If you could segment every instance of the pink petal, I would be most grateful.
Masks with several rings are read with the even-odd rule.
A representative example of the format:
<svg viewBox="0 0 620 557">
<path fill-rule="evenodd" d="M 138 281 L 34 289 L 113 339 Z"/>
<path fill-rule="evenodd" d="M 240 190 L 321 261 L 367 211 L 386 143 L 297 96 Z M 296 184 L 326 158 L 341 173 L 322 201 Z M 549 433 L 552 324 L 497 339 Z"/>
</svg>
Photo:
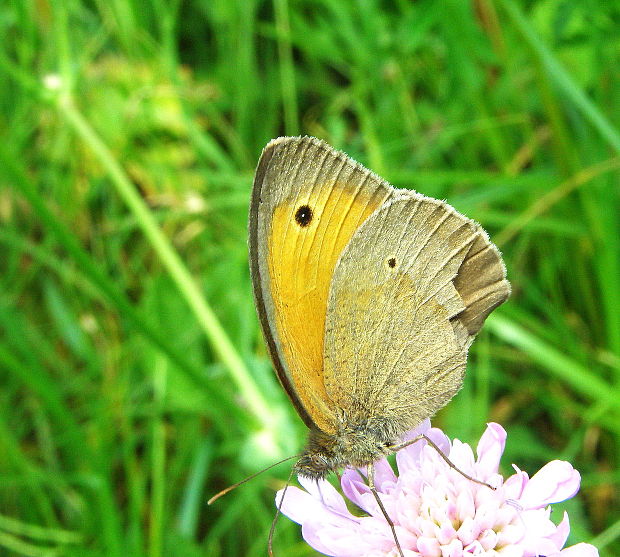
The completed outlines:
<svg viewBox="0 0 620 557">
<path fill-rule="evenodd" d="M 363 481 L 346 481 L 343 476 L 342 483 L 343 493 L 357 506 L 368 514 L 373 515 L 379 510 L 373 495 L 371 494 L 370 489 Z"/>
<path fill-rule="evenodd" d="M 347 509 L 345 500 L 331 483 L 326 480 L 315 480 L 303 476 L 299 476 L 298 481 L 307 492 L 320 502 L 328 509 L 340 513 L 349 514 Z"/>
<path fill-rule="evenodd" d="M 397 452 L 396 457 L 397 464 L 400 474 L 412 469 L 418 469 L 421 456 L 421 451 L 426 443 L 422 440 L 416 442 Z M 411 440 L 422 434 L 426 434 L 430 428 L 430 420 L 426 419 L 418 426 L 403 436 L 403 442 Z"/>
<path fill-rule="evenodd" d="M 522 522 L 526 526 L 528 537 L 540 538 L 550 536 L 555 532 L 556 528 L 555 524 L 549 519 L 551 508 L 550 507 L 543 509 L 538 509 L 526 511 L 520 513 Z"/>
<path fill-rule="evenodd" d="M 563 519 L 558 525 L 555 532 L 549 537 L 555 544 L 558 550 L 562 548 L 566 542 L 570 531 L 570 529 L 568 513 L 565 510 L 564 514 Z"/>
<path fill-rule="evenodd" d="M 313 522 L 307 522 L 302 525 L 302 536 L 306 543 L 319 552 L 328 555 L 334 555 L 337 553 L 332 551 L 332 538 L 325 539 L 325 530 L 317 524 Z"/>
<path fill-rule="evenodd" d="M 599 555 L 598 549 L 594 546 L 590 544 L 584 543 L 580 543 L 564 549 L 559 553 L 563 557 L 598 557 Z"/>
<path fill-rule="evenodd" d="M 437 445 L 444 455 L 449 456 L 450 454 L 451 444 L 450 440 L 443 431 L 438 428 L 431 428 L 426 432 L 426 436 L 428 437 Z"/>
<path fill-rule="evenodd" d="M 525 509 L 535 509 L 544 507 L 549 504 L 559 502 L 570 498 L 576 494 L 579 489 L 580 483 L 580 474 L 567 461 L 554 460 L 542 467 L 529 481 L 525 487 L 521 497 L 518 502 Z"/>
<path fill-rule="evenodd" d="M 455 529 L 451 522 L 445 521 L 438 526 L 436 536 L 440 544 L 444 545 L 450 543 L 453 539 L 457 537 Z"/>
<path fill-rule="evenodd" d="M 495 523 L 495 518 L 497 511 L 497 505 L 495 501 L 489 501 L 477 507 L 476 512 L 475 519 L 481 530 L 482 531 L 491 531 Z"/>
<path fill-rule="evenodd" d="M 481 543 L 477 540 L 474 541 L 463 549 L 471 555 L 479 555 L 483 554 L 485 550 L 484 549 Z"/>
<path fill-rule="evenodd" d="M 517 545 L 509 545 L 511 546 L 506 546 L 502 548 L 497 551 L 497 555 L 501 557 L 523 557 L 523 550 Z M 551 556 L 545 556 L 548 557 L 553 557 Z"/>
<path fill-rule="evenodd" d="M 302 527 L 302 536 L 307 543 L 319 552 L 329 555 L 337 555 L 340 557 L 361 557 L 367 554 L 367 550 L 372 548 L 360 543 L 360 537 L 358 528 L 354 528 L 338 527 L 337 525 L 327 524 L 320 520 L 305 523 Z"/>
<path fill-rule="evenodd" d="M 559 555 L 558 550 L 555 545 L 551 540 L 545 539 L 540 539 L 534 547 L 523 547 L 523 556 L 526 557 L 540 557 L 538 556 L 553 557 Z"/>
<path fill-rule="evenodd" d="M 412 439 L 422 434 L 426 434 L 431 427 L 430 421 L 431 420 L 427 418 L 421 422 L 418 426 L 404 435 L 402 439 L 403 441 L 407 441 Z"/>
<path fill-rule="evenodd" d="M 375 486 L 378 491 L 384 492 L 393 487 L 397 480 L 397 478 L 387 459 L 381 459 L 374 464 L 374 476 Z"/>
<path fill-rule="evenodd" d="M 345 507 L 344 512 L 333 513 L 318 500 L 308 493 L 294 486 L 289 486 L 286 492 L 281 508 L 281 512 L 294 521 L 300 524 L 303 524 L 317 516 L 337 516 L 344 519 L 356 522 L 358 519 L 348 512 Z M 279 505 L 284 489 L 277 491 L 276 498 L 276 505 Z"/>
<path fill-rule="evenodd" d="M 445 507 L 445 512 L 447 520 L 448 520 L 455 522 L 458 516 L 458 507 L 455 501 L 447 501 Z"/>
<path fill-rule="evenodd" d="M 450 459 L 455 466 L 465 473 L 476 474 L 473 468 L 474 466 L 474 456 L 471 447 L 467 444 L 462 442 L 455 438 L 452 443 L 452 447 L 449 454 Z"/>
<path fill-rule="evenodd" d="M 420 467 L 421 453 L 424 445 L 424 441 L 419 441 L 396 453 L 396 461 L 399 475 L 401 476 L 405 474 L 409 471 L 419 471 Z"/>
<path fill-rule="evenodd" d="M 359 518 L 357 522 L 347 521 L 342 517 L 334 515 L 319 514 L 314 519 L 304 523 L 302 527 L 302 534 L 307 543 L 317 550 L 328 555 L 336 555 L 340 557 L 359 557 L 371 555 L 386 555 L 394 545 L 394 540 L 388 526 L 385 522 L 369 517 Z M 397 529 L 400 544 L 413 543 L 409 534 L 402 529 Z"/>
<path fill-rule="evenodd" d="M 504 526 L 498 534 L 497 544 L 501 547 L 502 546 L 517 545 L 523 538 L 524 529 L 521 524 L 511 524 Z"/>
<path fill-rule="evenodd" d="M 437 539 L 433 537 L 419 537 L 417 541 L 417 548 L 419 552 L 422 557 L 441 557 L 441 550 L 440 545 Z"/>
<path fill-rule="evenodd" d="M 382 515 L 381 517 L 364 517 L 360 519 L 364 539 L 372 538 L 372 547 L 380 546 L 384 548 L 384 554 L 391 550 L 390 555 L 397 555 L 393 535 L 389 526 Z M 395 525 L 396 533 L 402 549 L 415 548 L 417 538 L 410 532 L 406 529 L 398 525 Z"/>
<path fill-rule="evenodd" d="M 500 507 L 497 512 L 495 521 L 496 527 L 504 527 L 510 524 L 514 524 L 517 513 L 518 514 L 519 510 L 513 506 L 508 504 L 505 504 Z"/>
<path fill-rule="evenodd" d="M 371 548 L 378 547 L 382 548 L 382 555 L 387 554 L 392 554 L 396 555 L 394 538 L 390 528 L 383 516 L 377 518 L 372 516 L 360 518 L 361 529 L 359 534 L 363 537 L 362 542 L 369 545 Z M 415 538 L 405 529 L 397 525 L 395 527 L 399 542 L 402 548 L 415 547 Z"/>
<path fill-rule="evenodd" d="M 478 469 L 490 475 L 498 472 L 500 459 L 504 451 L 507 433 L 498 423 L 489 423 L 476 448 Z"/>
<path fill-rule="evenodd" d="M 405 448 L 397 453 L 397 462 L 399 470 L 401 474 L 409 470 L 421 470 L 425 462 L 430 458 L 430 465 L 434 470 L 435 466 L 435 459 L 442 459 L 437 453 L 436 449 L 428 444 L 424 439 Z M 450 441 L 446 435 L 440 430 L 436 428 L 431 428 L 424 434 L 433 441 L 444 455 L 449 456 L 451 447 Z"/>
<path fill-rule="evenodd" d="M 523 548 L 526 556 L 545 555 L 550 555 L 557 554 L 560 549 L 553 540 L 556 530 L 556 526 L 549 518 L 551 509 L 549 508 L 532 510 L 521 513 L 522 522 L 525 527 L 525 537 L 519 542 Z"/>
<path fill-rule="evenodd" d="M 468 518 L 472 518 L 473 519 L 476 513 L 476 510 L 474 502 L 473 495 L 470 491 L 465 490 L 460 492 L 457 496 L 457 515 L 461 522 Z"/>
<path fill-rule="evenodd" d="M 378 505 L 374 496 L 370 490 L 370 488 L 358 473 L 345 471 L 341 480 L 341 485 L 345 495 L 360 508 L 370 515 L 379 517 L 383 517 L 383 513 Z M 392 495 L 387 493 L 379 493 L 380 496 L 386 510 L 390 513 L 393 501 Z"/>
<path fill-rule="evenodd" d="M 491 529 L 486 529 L 479 538 L 480 543 L 485 550 L 490 550 L 494 549 L 497 543 L 497 536 L 496 532 Z"/>
<path fill-rule="evenodd" d="M 442 557 L 463 557 L 463 545 L 461 541 L 457 539 L 454 539 L 447 545 L 442 546 L 441 549 L 442 553 Z"/>
<path fill-rule="evenodd" d="M 369 493 L 369 489 L 360 473 L 356 469 L 348 468 L 343 472 L 341 479 L 341 485 L 343 492 L 347 498 L 360 508 L 361 508 L 369 512 L 363 507 L 364 501 L 362 494 Z"/>
<path fill-rule="evenodd" d="M 476 541 L 479 536 L 481 532 L 480 524 L 479 526 L 474 519 L 468 517 L 463 521 L 458 530 L 457 534 L 464 546 L 468 546 Z"/>
<path fill-rule="evenodd" d="M 504 495 L 507 500 L 510 499 L 516 501 L 520 499 L 529 480 L 528 474 L 517 469 L 517 473 L 509 477 L 504 483 Z"/>
</svg>

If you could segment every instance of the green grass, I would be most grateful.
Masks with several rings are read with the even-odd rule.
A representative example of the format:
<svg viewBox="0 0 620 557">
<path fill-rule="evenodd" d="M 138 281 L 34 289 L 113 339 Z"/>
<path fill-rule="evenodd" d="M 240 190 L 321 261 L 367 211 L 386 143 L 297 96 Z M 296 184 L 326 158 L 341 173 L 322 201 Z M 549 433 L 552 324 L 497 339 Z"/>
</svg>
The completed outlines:
<svg viewBox="0 0 620 557">
<path fill-rule="evenodd" d="M 513 461 L 531 474 L 551 458 L 569 459 L 583 474 L 581 495 L 565 504 L 571 515 L 571 542 L 594 541 L 604 557 L 620 553 L 620 129 L 620 11 L 611 3 L 557 1 L 328 1 L 133 0 L 50 2 L 8 2 L 0 6 L 0 456 L 0 554 L 28 556 L 264 556 L 276 488 L 284 482 L 291 465 L 283 464 L 209 507 L 205 501 L 218 490 L 301 448 L 306 433 L 272 374 L 252 303 L 246 253 L 246 216 L 253 170 L 264 143 L 278 135 L 304 133 L 325 138 L 397 185 L 445 199 L 485 226 L 504 253 L 515 295 L 489 321 L 473 349 L 464 390 L 434 420 L 452 436 L 474 442 L 491 419 L 509 431 L 503 470 Z M 275 540 L 276 555 L 311 555 L 296 526 L 281 518 Z"/>
</svg>

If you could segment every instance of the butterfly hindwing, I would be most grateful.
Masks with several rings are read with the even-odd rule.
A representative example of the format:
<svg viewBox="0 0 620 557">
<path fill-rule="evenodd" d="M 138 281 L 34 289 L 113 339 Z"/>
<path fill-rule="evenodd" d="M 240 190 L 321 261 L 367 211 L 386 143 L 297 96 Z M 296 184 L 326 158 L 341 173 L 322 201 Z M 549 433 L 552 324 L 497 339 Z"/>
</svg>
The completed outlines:
<svg viewBox="0 0 620 557">
<path fill-rule="evenodd" d="M 461 387 L 469 346 L 486 315 L 497 305 L 505 300 L 510 292 L 501 258 L 481 227 L 443 202 L 404 190 L 397 190 L 397 194 L 363 224 L 344 250 L 335 268 L 328 300 L 325 347 L 325 383 L 327 394 L 350 420 L 389 422 L 397 433 L 403 433 L 434 413 L 451 399 Z M 471 254 L 481 253 L 476 292 L 488 290 L 490 303 L 484 304 L 465 287 L 465 295 L 459 289 L 465 282 L 461 277 L 462 272 L 471 273 Z"/>
</svg>

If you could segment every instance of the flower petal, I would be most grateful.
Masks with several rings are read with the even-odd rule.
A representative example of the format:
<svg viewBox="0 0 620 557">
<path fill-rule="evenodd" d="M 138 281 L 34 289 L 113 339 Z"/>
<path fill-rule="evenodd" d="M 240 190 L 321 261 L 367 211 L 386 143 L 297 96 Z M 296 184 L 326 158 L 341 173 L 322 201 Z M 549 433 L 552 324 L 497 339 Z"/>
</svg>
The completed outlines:
<svg viewBox="0 0 620 557">
<path fill-rule="evenodd" d="M 317 500 L 319 501 L 328 509 L 335 512 L 348 514 L 345 500 L 331 483 L 326 480 L 314 480 L 310 478 L 302 476 L 298 476 L 298 481 L 306 490 L 310 494 Z"/>
<path fill-rule="evenodd" d="M 550 520 L 551 507 L 546 507 L 548 508 L 525 511 L 521 513 L 521 518 L 525 528 L 525 535 L 520 543 L 524 550 L 524 556 L 551 555 L 557 555 L 561 548 L 556 545 L 556 541 L 553 538 L 557 529 L 556 525 Z"/>
<path fill-rule="evenodd" d="M 403 441 L 407 441 L 413 439 L 419 435 L 426 434 L 431 427 L 430 419 L 427 418 L 421 422 L 418 426 L 404 435 L 402 439 Z"/>
<path fill-rule="evenodd" d="M 567 461 L 554 460 L 542 467 L 529 481 L 525 487 L 521 497 L 518 502 L 525 509 L 536 509 L 544 507 L 549 504 L 559 502 L 573 497 L 579 489 L 580 485 L 580 474 Z"/>
<path fill-rule="evenodd" d="M 463 545 L 461 541 L 457 539 L 453 539 L 448 545 L 441 546 L 442 557 L 463 557 Z"/>
<path fill-rule="evenodd" d="M 375 498 L 367 484 L 360 474 L 355 471 L 346 472 L 342 475 L 341 484 L 343 491 L 348 498 L 368 514 L 374 516 L 384 516 L 377 503 Z M 389 505 L 385 500 L 390 498 L 389 494 L 381 494 L 382 500 L 387 509 Z"/>
<path fill-rule="evenodd" d="M 316 550 L 327 555 L 336 555 L 340 557 L 362 557 L 370 552 L 380 550 L 381 548 L 372 546 L 369 539 L 363 539 L 362 533 L 358 527 L 352 527 L 344 525 L 339 525 L 335 523 L 328 523 L 323 520 L 315 520 L 304 523 L 302 527 L 302 535 L 305 541 Z"/>
<path fill-rule="evenodd" d="M 565 510 L 564 514 L 563 519 L 557 527 L 555 532 L 549 537 L 555 544 L 558 549 L 561 549 L 565 544 L 569 534 L 570 530 L 569 519 L 568 514 Z"/>
<path fill-rule="evenodd" d="M 343 473 L 341 477 L 341 485 L 343 492 L 347 498 L 360 508 L 363 508 L 363 500 L 361 495 L 368 492 L 368 488 L 361 474 L 355 469 L 351 468 L 347 468 Z"/>
<path fill-rule="evenodd" d="M 437 445 L 444 455 L 449 456 L 450 454 L 451 444 L 450 440 L 443 431 L 438 428 L 431 428 L 424 434 L 428 437 Z"/>
<path fill-rule="evenodd" d="M 461 471 L 466 473 L 478 475 L 474 470 L 474 455 L 472 449 L 468 444 L 464 443 L 457 439 L 453 439 L 452 445 L 449 456 L 452 463 Z M 458 474 L 461 474 L 457 471 Z"/>
<path fill-rule="evenodd" d="M 504 450 L 507 434 L 505 430 L 499 424 L 491 422 L 487 424 L 487 428 L 481 438 L 476 448 L 478 469 L 480 471 L 490 475 L 498 472 L 500 460 Z"/>
<path fill-rule="evenodd" d="M 477 540 L 481 532 L 480 524 L 479 526 L 473 518 L 468 517 L 463 521 L 458 529 L 457 534 L 464 546 L 468 546 Z"/>
<path fill-rule="evenodd" d="M 399 472 L 403 473 L 411 469 L 417 469 L 422 449 L 425 444 L 425 442 L 421 440 L 416 442 L 397 452 L 396 459 Z M 426 434 L 430 428 L 430 420 L 426 419 L 414 429 L 403 436 L 402 441 L 405 442 L 413 439 L 422 434 Z"/>
<path fill-rule="evenodd" d="M 472 491 L 464 490 L 457 494 L 456 498 L 457 510 L 457 516 L 458 520 L 462 522 L 468 518 L 474 518 L 476 511 Z"/>
<path fill-rule="evenodd" d="M 599 555 L 598 549 L 594 546 L 590 544 L 584 543 L 580 543 L 564 549 L 559 553 L 563 557 L 598 557 Z"/>
<path fill-rule="evenodd" d="M 555 557 L 559 555 L 559 552 L 555 545 L 551 540 L 547 539 L 540 539 L 534 547 L 526 547 L 522 549 L 523 553 L 523 557 L 538 557 L 542 556 L 549 557 Z"/>
<path fill-rule="evenodd" d="M 376 501 L 372 495 L 368 486 L 362 482 L 355 482 L 345 483 L 343 479 L 343 490 L 348 498 L 358 507 L 365 512 L 370 515 L 374 514 L 376 507 Z"/>
<path fill-rule="evenodd" d="M 381 459 L 374 464 L 374 480 L 376 489 L 381 492 L 385 492 L 393 487 L 397 480 L 397 478 L 387 459 Z"/>
<path fill-rule="evenodd" d="M 441 550 L 439 542 L 436 538 L 432 537 L 419 537 L 417 541 L 417 548 L 419 552 L 422 557 L 441 557 Z"/>
<path fill-rule="evenodd" d="M 529 476 L 524 472 L 517 469 L 517 473 L 511 476 L 505 481 L 503 485 L 505 497 L 508 501 L 510 499 L 516 502 L 520 499 L 529 480 Z M 520 502 L 518 506 L 521 506 Z"/>
<path fill-rule="evenodd" d="M 523 550 L 517 545 L 510 545 L 504 547 L 497 551 L 497 555 L 501 557 L 523 557 Z M 551 556 L 545 556 L 548 557 L 553 557 Z"/>
<path fill-rule="evenodd" d="M 295 486 L 289 486 L 284 497 L 281 508 L 281 512 L 292 520 L 299 524 L 303 524 L 308 521 L 313 519 L 318 515 L 332 515 L 341 517 L 348 520 L 357 521 L 357 518 L 352 515 L 345 508 L 344 512 L 332 513 L 322 502 L 311 495 Z M 277 491 L 276 498 L 276 505 L 280 504 L 284 489 Z"/>
</svg>

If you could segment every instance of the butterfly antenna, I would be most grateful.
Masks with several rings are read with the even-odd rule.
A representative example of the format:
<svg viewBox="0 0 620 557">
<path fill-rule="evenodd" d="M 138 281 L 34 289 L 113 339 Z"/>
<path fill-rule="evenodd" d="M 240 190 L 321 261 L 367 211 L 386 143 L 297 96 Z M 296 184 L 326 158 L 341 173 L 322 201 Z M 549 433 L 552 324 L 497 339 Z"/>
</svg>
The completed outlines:
<svg viewBox="0 0 620 557">
<path fill-rule="evenodd" d="M 232 485 L 222 490 L 208 500 L 206 504 L 210 505 L 218 499 L 233 490 L 247 482 L 253 479 L 259 475 L 285 462 L 295 458 L 299 458 L 301 455 L 294 455 L 283 459 L 255 473 Z M 289 479 L 290 482 L 290 476 Z"/>
<path fill-rule="evenodd" d="M 296 467 L 293 467 L 290 473 L 286 483 L 279 502 L 277 508 L 276 513 L 272 522 L 269 534 L 268 541 L 268 553 L 270 557 L 273 557 L 273 551 L 272 546 L 273 536 L 275 531 L 275 527 L 278 519 L 281 513 L 281 509 L 286 492 L 291 482 L 292 477 Z"/>
</svg>

